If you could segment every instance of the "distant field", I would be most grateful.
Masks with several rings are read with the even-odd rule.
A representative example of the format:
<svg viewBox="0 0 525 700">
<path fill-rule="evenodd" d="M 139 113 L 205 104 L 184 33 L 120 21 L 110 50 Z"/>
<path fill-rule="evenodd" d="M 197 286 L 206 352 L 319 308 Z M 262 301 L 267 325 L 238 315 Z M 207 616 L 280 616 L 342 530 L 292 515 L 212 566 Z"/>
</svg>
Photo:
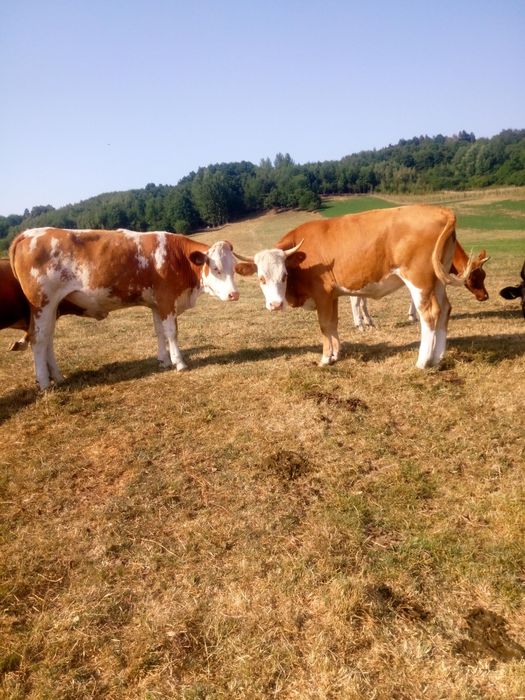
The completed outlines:
<svg viewBox="0 0 525 700">
<path fill-rule="evenodd" d="M 256 278 L 239 279 L 240 301 L 228 304 L 205 297 L 179 320 L 180 345 L 191 369 L 185 373 L 158 370 L 151 316 L 144 308 L 120 311 L 101 322 L 67 317 L 58 321 L 55 349 L 67 382 L 43 395 L 35 390 L 31 355 L 4 350 L 20 333 L 2 330 L 0 342 L 0 697 L 12 700 L 150 700 L 174 698 L 185 700 L 419 700 L 523 699 L 525 684 L 525 442 L 523 430 L 523 379 L 525 375 L 525 325 L 518 302 L 506 302 L 497 295 L 503 285 L 516 283 L 524 256 L 519 230 L 459 227 L 466 249 L 486 247 L 493 253 L 486 270 L 490 300 L 479 304 L 464 288 L 449 289 L 452 307 L 447 356 L 440 370 L 421 372 L 415 366 L 420 330 L 406 321 L 408 294 L 403 290 L 369 305 L 378 327 L 362 335 L 353 328 L 348 300 L 340 301 L 341 360 L 331 368 L 318 368 L 321 346 L 315 312 L 296 310 L 273 314 L 266 312 Z M 251 254 L 276 242 L 285 232 L 320 214 L 290 212 L 257 217 L 198 237 L 208 242 L 227 237 L 241 253 Z M 523 216 L 522 204 L 510 205 L 508 192 L 492 203 L 475 196 L 440 195 L 462 216 Z M 378 201 L 361 197 L 336 206 L 350 208 Z"/>
</svg>

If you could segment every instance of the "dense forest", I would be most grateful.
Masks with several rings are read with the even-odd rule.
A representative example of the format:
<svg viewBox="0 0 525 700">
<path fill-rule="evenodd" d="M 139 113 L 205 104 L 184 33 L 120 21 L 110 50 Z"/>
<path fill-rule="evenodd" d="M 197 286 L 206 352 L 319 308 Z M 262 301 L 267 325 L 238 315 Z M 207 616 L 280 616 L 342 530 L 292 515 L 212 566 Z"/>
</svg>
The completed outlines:
<svg viewBox="0 0 525 700">
<path fill-rule="evenodd" d="M 474 134 L 463 131 L 453 136 L 416 137 L 378 150 L 365 151 L 336 160 L 299 165 L 287 154 L 278 154 L 273 161 L 264 158 L 257 166 L 249 162 L 223 163 L 200 168 L 186 176 L 176 186 L 148 184 L 144 189 L 102 194 L 79 203 L 55 209 L 51 206 L 36 206 L 20 215 L 0 216 L 0 248 L 6 248 L 10 239 L 19 231 L 29 227 L 52 226 L 71 228 L 127 228 L 135 230 L 165 230 L 186 233 L 240 219 L 248 214 L 273 209 L 296 208 L 312 210 L 319 208 L 322 195 L 380 192 L 387 193 L 421 193 L 444 189 L 458 190 L 507 185 L 525 185 L 525 130 L 506 130 L 494 137 L 476 139 Z"/>
</svg>

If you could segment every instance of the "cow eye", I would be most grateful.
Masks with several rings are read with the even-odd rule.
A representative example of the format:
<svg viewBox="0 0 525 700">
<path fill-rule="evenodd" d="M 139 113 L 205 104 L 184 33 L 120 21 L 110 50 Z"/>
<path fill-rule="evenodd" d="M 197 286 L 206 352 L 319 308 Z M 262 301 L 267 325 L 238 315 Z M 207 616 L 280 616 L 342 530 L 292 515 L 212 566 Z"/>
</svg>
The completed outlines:
<svg viewBox="0 0 525 700">
<path fill-rule="evenodd" d="M 260 283 L 264 285 L 266 284 L 266 278 L 264 276 L 260 276 L 259 279 Z"/>
</svg>

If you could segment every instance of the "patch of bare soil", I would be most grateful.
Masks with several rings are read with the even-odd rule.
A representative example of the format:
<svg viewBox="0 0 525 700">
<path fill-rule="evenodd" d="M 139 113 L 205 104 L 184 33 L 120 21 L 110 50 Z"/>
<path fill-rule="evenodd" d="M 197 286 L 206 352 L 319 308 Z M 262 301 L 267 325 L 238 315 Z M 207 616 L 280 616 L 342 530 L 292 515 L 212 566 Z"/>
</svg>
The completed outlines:
<svg viewBox="0 0 525 700">
<path fill-rule="evenodd" d="M 455 653 L 462 655 L 472 664 L 483 658 L 490 657 L 497 661 L 507 662 L 525 658 L 525 648 L 511 638 L 507 632 L 507 623 L 505 619 L 492 611 L 481 608 L 475 608 L 469 612 L 465 619 L 467 626 L 467 636 L 459 641 L 454 647 Z"/>
<path fill-rule="evenodd" d="M 266 470 L 275 474 L 285 481 L 293 481 L 307 473 L 310 467 L 308 460 L 297 452 L 285 450 L 280 450 L 270 455 L 263 461 L 261 466 Z"/>
</svg>

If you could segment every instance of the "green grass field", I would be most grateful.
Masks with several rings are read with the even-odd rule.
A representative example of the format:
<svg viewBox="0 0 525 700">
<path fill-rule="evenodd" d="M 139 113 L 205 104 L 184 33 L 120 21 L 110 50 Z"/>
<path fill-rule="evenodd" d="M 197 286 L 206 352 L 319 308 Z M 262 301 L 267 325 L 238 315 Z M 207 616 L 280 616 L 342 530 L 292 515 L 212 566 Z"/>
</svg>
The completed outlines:
<svg viewBox="0 0 525 700">
<path fill-rule="evenodd" d="M 489 300 L 479 304 L 464 288 L 449 289 L 452 306 L 447 354 L 441 369 L 424 372 L 415 368 L 420 329 L 405 320 L 409 298 L 404 290 L 369 305 L 378 327 L 364 334 L 354 330 L 348 300 L 339 302 L 343 356 L 333 367 L 319 368 L 321 344 L 315 313 L 296 310 L 273 314 L 266 312 L 256 278 L 240 278 L 241 300 L 230 304 L 205 297 L 179 320 L 180 345 L 191 370 L 185 373 L 158 370 L 151 314 L 140 308 L 118 311 L 102 322 L 65 317 L 57 324 L 55 350 L 67 382 L 43 395 L 36 391 L 30 353 L 9 353 L 5 349 L 20 333 L 7 330 L 0 335 L 0 697 L 12 700 L 154 700 L 158 699 L 407 700 L 519 700 L 525 689 L 525 442 L 523 428 L 523 378 L 525 374 L 525 323 L 518 304 L 498 297 L 500 287 L 517 282 L 524 255 L 511 250 L 521 233 L 509 229 L 457 228 L 464 247 L 494 251 L 486 269 Z M 276 242 L 286 231 L 321 214 L 290 212 L 257 217 L 199 237 L 208 242 L 227 237 L 241 253 L 251 254 Z M 443 194 L 459 214 L 489 203 L 480 195 Z M 496 208 L 513 197 L 507 191 L 494 200 Z M 505 205 L 503 210 L 521 215 L 522 207 Z"/>
</svg>

